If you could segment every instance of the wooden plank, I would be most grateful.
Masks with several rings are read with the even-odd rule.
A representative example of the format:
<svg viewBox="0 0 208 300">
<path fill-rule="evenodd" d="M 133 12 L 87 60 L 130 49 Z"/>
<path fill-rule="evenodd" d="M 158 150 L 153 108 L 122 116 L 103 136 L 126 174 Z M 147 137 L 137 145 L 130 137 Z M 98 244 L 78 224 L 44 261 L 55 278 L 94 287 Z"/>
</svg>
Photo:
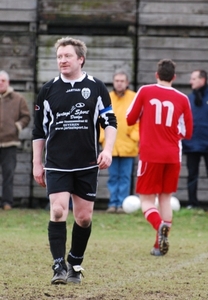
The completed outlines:
<svg viewBox="0 0 208 300">
<path fill-rule="evenodd" d="M 1 0 L 0 3 L 0 10 L 4 9 L 11 10 L 13 9 L 18 10 L 24 11 L 25 10 L 35 10 L 37 7 L 37 0 L 23 0 L 19 1 L 9 0 Z"/>
<path fill-rule="evenodd" d="M 149 84 L 154 83 L 156 82 L 155 75 L 155 74 L 151 72 L 146 72 L 143 71 L 139 72 L 137 80 L 140 85 L 143 84 Z M 190 78 L 189 74 L 181 74 L 177 73 L 177 76 L 175 81 L 174 82 L 173 86 L 183 85 L 183 84 L 185 85 L 189 83 Z"/>
<path fill-rule="evenodd" d="M 17 198 L 25 198 L 30 197 L 30 190 L 29 185 L 27 186 L 14 186 L 14 197 Z"/>
<path fill-rule="evenodd" d="M 207 15 L 186 15 L 186 17 L 183 16 L 185 15 L 180 15 L 179 13 L 174 15 L 170 13 L 164 14 L 158 14 L 155 13 L 151 14 L 141 14 L 139 18 L 139 25 L 143 25 L 150 26 L 148 25 L 161 26 L 188 26 L 192 27 L 193 25 L 193 19 L 194 21 L 194 26 L 207 27 L 208 25 L 208 20 Z"/>
<path fill-rule="evenodd" d="M 193 70 L 202 69 L 208 70 L 208 59 L 202 63 L 203 62 L 198 62 L 194 61 L 190 63 L 190 61 L 180 61 L 174 60 L 174 61 L 176 64 L 176 73 L 186 73 L 191 74 L 191 73 Z M 140 60 L 138 63 L 138 70 L 141 71 L 146 71 L 155 72 L 157 69 L 157 64 L 159 60 L 152 61 L 146 60 Z"/>
<path fill-rule="evenodd" d="M 0 18 L 1 22 L 35 22 L 36 20 L 36 11 L 34 10 L 30 10 L 22 12 L 23 11 L 13 10 L 6 10 L 2 9 L 1 11 L 0 9 Z"/>
<path fill-rule="evenodd" d="M 175 37 L 175 36 L 187 38 L 188 37 L 207 37 L 208 35 L 208 31 L 207 33 L 206 27 L 186 27 L 188 26 L 178 27 L 174 25 L 172 26 L 163 26 L 159 27 L 152 25 L 147 25 L 149 26 L 143 25 L 138 27 L 138 36 L 144 36 L 142 35 L 149 36 L 167 36 L 170 38 Z"/>
<path fill-rule="evenodd" d="M 198 181 L 198 190 L 203 191 L 207 191 L 208 183 L 208 178 L 202 177 L 200 173 L 200 177 Z M 180 177 L 179 183 L 178 186 L 179 189 L 187 189 L 187 177 Z"/>
<path fill-rule="evenodd" d="M 29 25 L 27 23 L 19 24 L 18 23 L 12 24 L 14 23 L 7 25 L 9 24 L 1 23 L 0 24 L 0 32 L 19 32 L 17 33 L 27 32 L 29 29 Z"/>
<path fill-rule="evenodd" d="M 196 49 L 157 49 L 152 49 L 144 48 L 146 49 L 142 48 L 139 51 L 139 55 L 140 59 L 144 60 L 144 58 L 148 60 L 158 60 L 162 58 L 170 58 L 174 60 L 181 61 L 194 61 L 203 62 L 207 60 L 207 52 L 204 48 L 204 50 Z M 187 52 L 188 50 L 188 54 L 187 56 Z"/>
<path fill-rule="evenodd" d="M 123 68 L 131 75 L 132 75 L 133 63 L 133 58 L 125 59 L 121 59 L 119 56 L 118 59 L 112 59 L 112 57 L 109 57 L 109 59 L 101 60 L 98 59 L 96 60 L 87 59 L 84 67 L 83 70 L 93 75 L 95 73 L 93 72 L 100 73 L 106 72 L 111 74 L 110 80 L 112 80 L 112 76 L 114 71 L 118 68 Z M 38 73 L 43 71 L 44 72 L 50 71 L 57 75 L 58 74 L 58 70 L 57 66 L 56 59 L 39 59 L 38 62 Z"/>
<path fill-rule="evenodd" d="M 96 48 L 98 47 L 121 48 L 121 44 L 123 48 L 132 48 L 132 43 L 133 37 L 121 36 L 100 36 L 96 35 L 92 36 L 82 35 L 84 36 L 78 35 L 69 35 L 73 38 L 79 39 L 83 41 L 86 45 L 88 47 Z M 63 36 L 57 35 L 44 35 L 40 34 L 37 41 L 40 55 L 44 52 L 45 47 L 46 47 L 46 51 L 45 53 L 49 55 L 53 52 L 55 53 L 54 45 L 56 41 L 62 37 Z"/>
<path fill-rule="evenodd" d="M 24 81 L 29 81 L 33 82 L 35 74 L 35 46 L 34 48 L 35 41 L 35 37 L 36 37 L 34 33 L 20 33 L 9 32 L 5 33 L 0 33 L 0 52 L 3 58 L 0 62 L 0 68 L 8 72 L 10 76 L 11 84 L 16 80 L 17 82 Z M 27 89 L 32 86 L 24 83 L 24 87 L 22 89 Z M 11 29 L 12 25 L 8 25 L 8 28 Z"/>
<path fill-rule="evenodd" d="M 35 198 L 41 198 L 46 199 L 47 197 L 47 193 L 45 188 L 38 186 L 35 182 L 33 188 L 32 193 L 32 197 Z"/>
<path fill-rule="evenodd" d="M 199 14 L 200 15 L 207 15 L 208 13 L 208 5 L 207 1 L 201 1 L 197 3 L 195 0 L 194 2 L 188 1 L 184 2 L 180 1 L 174 1 L 176 2 L 170 1 L 148 1 L 144 0 L 146 1 L 140 1 L 139 8 L 140 15 L 145 14 L 156 14 L 154 13 L 163 14 L 168 14 L 171 12 L 174 18 L 175 13 L 176 14 L 180 14 L 187 15 L 185 14 L 195 15 Z"/>
<path fill-rule="evenodd" d="M 34 44 L 36 36 L 32 33 L 28 34 L 22 33 L 16 33 L 12 32 L 2 33 L 0 32 L 1 49 L 3 49 L 0 51 L 6 51 L 1 54 L 14 55 L 31 55 L 35 53 Z"/>
<path fill-rule="evenodd" d="M 17 161 L 17 165 L 16 168 L 15 173 L 19 173 L 24 174 L 22 173 L 31 174 L 31 162 L 23 162 Z"/>
<path fill-rule="evenodd" d="M 17 160 L 23 162 L 27 161 L 31 161 L 31 153 L 26 153 L 21 150 L 18 149 L 17 154 Z"/>
<path fill-rule="evenodd" d="M 13 88 L 17 91 L 21 92 L 28 91 L 34 91 L 34 81 L 26 82 L 27 78 L 27 77 L 23 69 L 23 74 L 21 74 L 21 71 L 17 70 L 16 72 L 12 71 L 12 72 L 13 73 L 9 72 L 11 74 L 11 78 L 14 78 L 12 79 L 11 80 L 11 84 Z M 18 78 L 23 81 L 18 81 L 17 82 Z"/>
<path fill-rule="evenodd" d="M 207 16 L 208 10 L 208 3 L 206 2 L 194 3 L 185 3 L 178 1 L 177 3 L 164 1 L 162 2 L 157 2 L 153 1 L 151 2 L 144 1 L 140 1 L 139 8 L 139 21 L 138 19 L 140 25 L 147 25 L 162 26 L 160 25 L 169 26 L 189 26 L 193 27 L 193 19 L 194 21 L 194 26 L 199 26 L 203 27 L 208 25 L 208 20 Z"/>
<path fill-rule="evenodd" d="M 143 37 L 139 37 L 139 47 L 141 48 L 166 49 L 166 50 L 173 49 L 181 49 L 196 50 L 198 49 L 203 50 L 207 50 L 207 38 L 193 37 L 172 37 L 170 38 L 169 36 L 163 37 L 156 37 L 158 36 L 153 37 L 141 36 Z"/>
<path fill-rule="evenodd" d="M 203 3 L 207 3 L 207 0 L 179 0 L 181 1 L 177 0 L 171 0 L 171 3 L 175 3 L 176 6 L 179 3 L 185 3 L 183 4 L 190 3 L 196 3 L 194 4 Z M 151 3 L 153 5 L 156 3 L 163 3 L 167 1 L 163 0 L 141 0 L 141 4 L 142 2 L 147 3 Z"/>
<path fill-rule="evenodd" d="M 126 60 L 133 59 L 133 49 L 131 48 L 121 48 L 123 47 L 117 48 L 104 47 L 100 48 L 100 47 L 95 48 L 88 47 L 87 57 L 86 64 L 88 60 L 95 61 L 96 61 L 97 64 L 100 60 L 102 61 L 107 59 L 116 60 Z M 54 55 L 50 58 L 49 58 L 46 53 L 44 58 L 44 56 L 39 56 L 41 60 L 41 64 L 44 63 L 50 63 L 52 67 L 50 68 L 54 68 L 54 61 L 55 63 L 55 68 L 56 66 L 56 56 L 54 52 Z M 47 57 L 47 61 L 46 59 Z"/>
<path fill-rule="evenodd" d="M 29 174 L 18 174 L 16 173 L 14 177 L 14 185 L 17 186 L 21 186 L 19 185 L 23 186 L 28 185 L 29 187 L 30 183 L 30 176 L 27 175 Z M 0 185 L 2 185 L 2 176 L 0 176 Z"/>
<path fill-rule="evenodd" d="M 16 70 L 20 70 L 20 72 L 18 72 L 18 80 L 34 80 L 35 57 L 10 57 L 6 56 L 3 60 L 0 60 L 0 69 L 8 70 L 6 71 L 10 74 L 11 72 L 14 76 L 13 70 L 18 71 Z M 24 77 L 21 76 L 21 72 L 24 76 Z M 13 75 L 12 78 L 14 78 Z"/>
<path fill-rule="evenodd" d="M 72 1 L 64 1 L 40 0 L 39 3 L 39 16 L 40 20 L 48 23 L 48 24 L 52 23 L 71 24 L 74 26 L 77 24 L 105 24 L 106 27 L 110 24 L 123 24 L 123 25 L 136 23 L 136 1 L 130 1 L 120 0 L 119 2 L 115 0 L 108 1 L 104 1 L 106 2 L 94 0 L 88 1 L 81 1 L 77 0 L 76 2 Z"/>
</svg>

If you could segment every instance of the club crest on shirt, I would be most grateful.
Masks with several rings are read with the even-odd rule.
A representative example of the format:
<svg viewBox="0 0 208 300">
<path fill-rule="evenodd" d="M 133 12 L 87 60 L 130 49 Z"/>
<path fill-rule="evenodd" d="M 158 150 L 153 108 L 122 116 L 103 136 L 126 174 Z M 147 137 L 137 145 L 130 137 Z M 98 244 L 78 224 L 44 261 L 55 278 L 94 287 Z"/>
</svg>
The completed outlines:
<svg viewBox="0 0 208 300">
<path fill-rule="evenodd" d="M 88 88 L 83 88 L 81 92 L 82 95 L 84 99 L 88 99 L 90 97 L 91 93 L 90 89 Z"/>
</svg>

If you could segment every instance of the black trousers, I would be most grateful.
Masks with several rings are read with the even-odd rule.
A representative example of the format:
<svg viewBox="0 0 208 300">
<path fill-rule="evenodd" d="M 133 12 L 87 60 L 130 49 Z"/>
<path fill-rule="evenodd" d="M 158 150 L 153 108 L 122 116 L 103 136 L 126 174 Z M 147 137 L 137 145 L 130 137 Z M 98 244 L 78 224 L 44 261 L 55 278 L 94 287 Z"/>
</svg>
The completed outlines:
<svg viewBox="0 0 208 300">
<path fill-rule="evenodd" d="M 0 148 L 0 162 L 2 170 L 2 181 L 3 179 L 2 186 L 2 205 L 7 204 L 5 203 L 12 205 L 13 203 L 13 185 L 14 175 L 16 164 L 16 155 L 17 147 L 13 146 L 11 147 Z"/>
<path fill-rule="evenodd" d="M 202 157 L 204 158 L 206 169 L 207 175 L 208 177 L 208 153 L 202 152 L 194 152 L 190 153 L 186 153 L 187 159 L 186 164 L 187 162 L 188 176 L 187 180 L 188 192 L 188 205 L 197 206 L 199 206 L 199 204 L 197 196 L 198 183 L 199 171 L 199 166 L 201 158 Z"/>
</svg>

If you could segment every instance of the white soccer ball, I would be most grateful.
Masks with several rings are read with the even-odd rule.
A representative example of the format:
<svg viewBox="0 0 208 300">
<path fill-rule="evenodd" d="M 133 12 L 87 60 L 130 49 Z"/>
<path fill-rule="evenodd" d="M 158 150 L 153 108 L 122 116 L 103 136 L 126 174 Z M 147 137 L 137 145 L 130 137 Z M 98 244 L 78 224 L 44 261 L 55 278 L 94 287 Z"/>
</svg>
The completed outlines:
<svg viewBox="0 0 208 300">
<path fill-rule="evenodd" d="M 180 209 L 180 201 L 174 196 L 172 196 L 170 201 L 172 210 L 177 211 L 181 210 Z"/>
<path fill-rule="evenodd" d="M 141 202 L 139 197 L 135 195 L 130 195 L 125 198 L 123 202 L 122 207 L 125 213 L 132 213 L 140 209 L 141 207 Z"/>
</svg>

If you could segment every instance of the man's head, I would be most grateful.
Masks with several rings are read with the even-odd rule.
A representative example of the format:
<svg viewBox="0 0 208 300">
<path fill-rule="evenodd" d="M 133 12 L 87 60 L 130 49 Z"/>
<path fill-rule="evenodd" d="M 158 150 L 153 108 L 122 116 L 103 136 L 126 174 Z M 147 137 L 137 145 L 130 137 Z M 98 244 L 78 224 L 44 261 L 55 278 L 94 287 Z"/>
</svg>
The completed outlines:
<svg viewBox="0 0 208 300">
<path fill-rule="evenodd" d="M 170 83 L 174 80 L 176 76 L 175 73 L 175 64 L 172 60 L 168 59 L 163 59 L 158 62 L 158 66 L 156 74 L 156 79 L 157 77 L 160 81 L 164 81 Z"/>
<path fill-rule="evenodd" d="M 64 77 L 70 80 L 75 80 L 81 77 L 82 76 L 82 72 L 81 70 L 85 62 L 86 55 L 87 51 L 87 48 L 84 42 L 81 41 L 70 37 L 66 37 L 58 40 L 55 44 L 57 60 L 57 64 L 60 72 Z"/>
<path fill-rule="evenodd" d="M 129 84 L 129 81 L 127 72 L 123 70 L 116 70 L 113 76 L 113 85 L 114 89 L 117 94 L 123 94 L 127 88 Z"/>
<path fill-rule="evenodd" d="M 56 43 L 55 44 L 56 52 L 58 52 L 59 47 L 73 46 L 71 47 L 73 47 L 78 58 L 83 58 L 83 62 L 81 66 L 82 68 L 84 65 L 85 61 L 87 52 L 87 48 L 85 44 L 85 43 L 80 40 L 69 37 L 63 37 L 65 38 L 58 39 Z"/>
<path fill-rule="evenodd" d="M 204 70 L 196 70 L 191 73 L 190 81 L 191 87 L 194 90 L 196 90 L 206 85 L 207 83 L 207 72 Z"/>
<path fill-rule="evenodd" d="M 9 86 L 9 77 L 8 73 L 3 70 L 1 70 L 0 73 L 0 94 L 4 94 L 7 90 Z"/>
</svg>

